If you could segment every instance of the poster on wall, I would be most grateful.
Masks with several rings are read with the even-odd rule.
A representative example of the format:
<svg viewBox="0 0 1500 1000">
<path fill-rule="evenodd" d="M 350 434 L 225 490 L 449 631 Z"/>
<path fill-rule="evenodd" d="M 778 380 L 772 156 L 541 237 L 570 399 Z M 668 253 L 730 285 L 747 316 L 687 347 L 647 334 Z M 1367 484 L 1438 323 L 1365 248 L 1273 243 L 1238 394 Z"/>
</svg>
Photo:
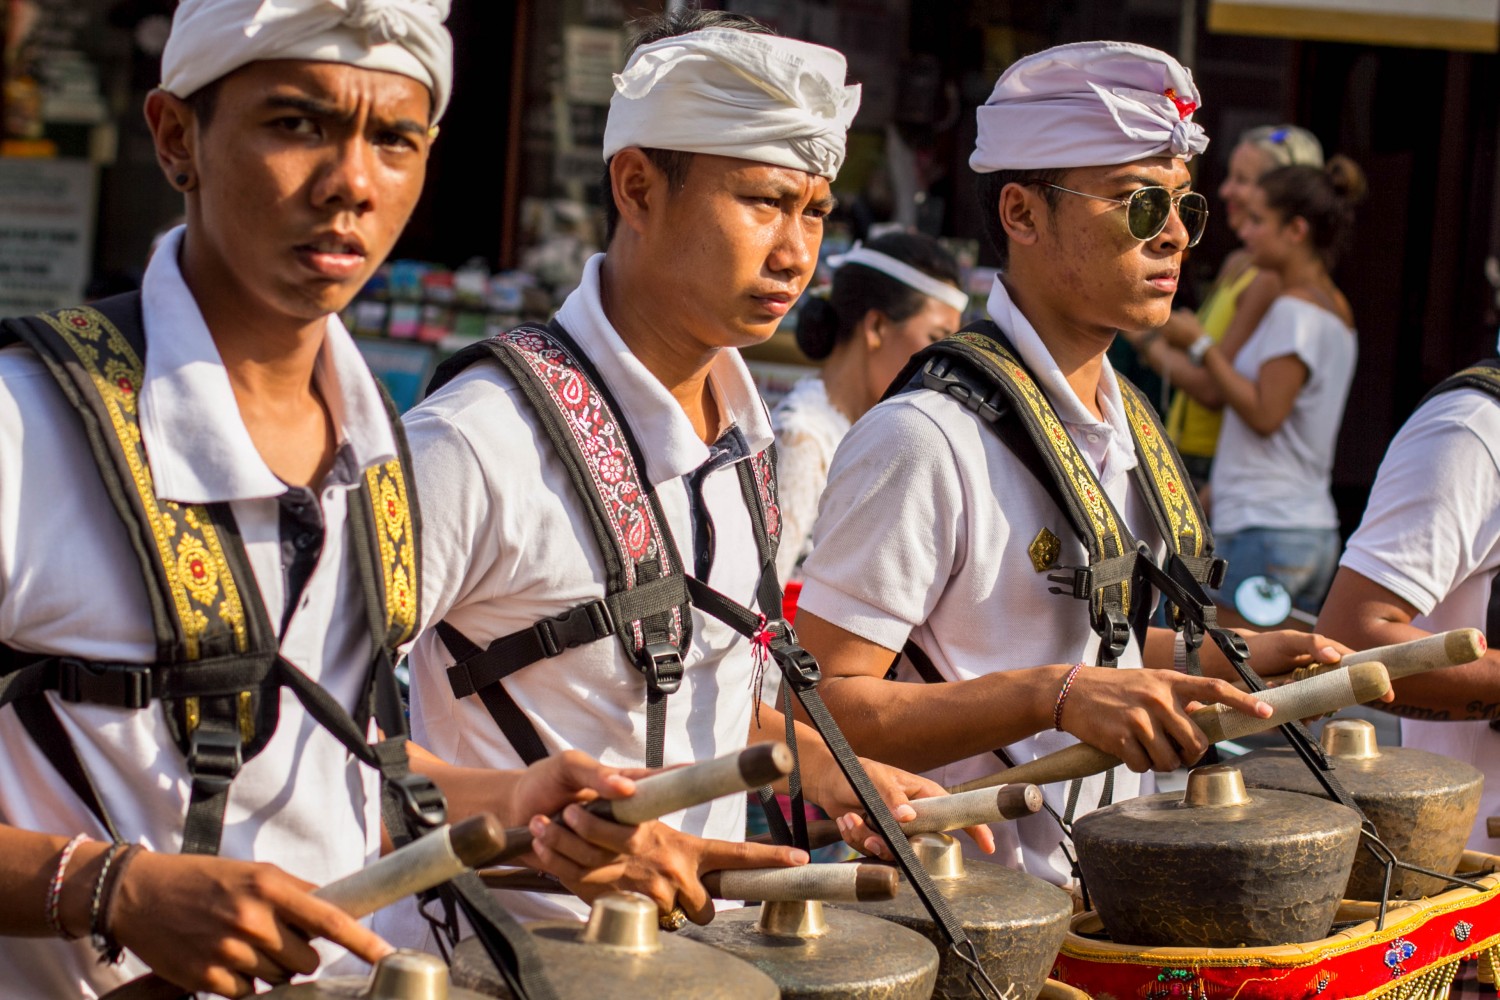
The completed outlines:
<svg viewBox="0 0 1500 1000">
<path fill-rule="evenodd" d="M 90 273 L 95 212 L 96 167 L 85 160 L 0 158 L 0 316 L 14 316 L 67 307 L 81 302 Z"/>
<path fill-rule="evenodd" d="M 1210 31 L 1300 39 L 1490 52 L 1500 50 L 1500 0 L 1212 0 L 1208 21 Z"/>
</svg>

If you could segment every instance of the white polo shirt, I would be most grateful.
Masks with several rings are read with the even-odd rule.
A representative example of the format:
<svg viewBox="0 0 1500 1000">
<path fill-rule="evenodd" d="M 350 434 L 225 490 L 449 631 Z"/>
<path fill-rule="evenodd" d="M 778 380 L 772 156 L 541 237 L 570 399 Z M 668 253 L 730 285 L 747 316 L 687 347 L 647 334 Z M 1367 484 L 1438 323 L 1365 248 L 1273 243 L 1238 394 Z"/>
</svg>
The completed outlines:
<svg viewBox="0 0 1500 1000">
<path fill-rule="evenodd" d="M 944 394 L 915 390 L 881 403 L 857 421 L 838 449 L 821 505 L 799 607 L 887 649 L 900 650 L 909 637 L 927 653 L 946 680 L 962 680 L 1007 670 L 1055 663 L 1096 662 L 1099 643 L 1083 601 L 1048 593 L 1047 574 L 1034 571 L 1027 549 L 1044 527 L 1062 540 L 1058 565 L 1086 565 L 1085 551 L 1043 486 L 975 415 Z M 996 278 L 988 313 L 1009 337 L 1132 532 L 1161 555 L 1161 538 L 1130 477 L 1136 458 L 1115 375 L 1105 359 L 1098 400 L 1105 419 L 1094 419 L 1070 388 L 1040 338 Z M 1062 886 L 1070 881 L 1070 866 L 1059 846 L 1063 837 L 1055 821 L 1045 813 L 994 827 L 998 859 Z M 988 752 L 928 772 L 946 787 L 1003 769 L 998 759 Z M 1006 748 L 1017 764 L 1077 742 L 1051 729 Z M 1120 766 L 1115 773 L 1116 801 L 1153 790 L 1154 784 Z M 1077 814 L 1093 809 L 1101 795 L 1103 775 L 1084 781 Z M 1133 638 L 1120 658 L 1120 669 L 1140 668 L 1142 654 Z M 1044 785 L 1046 800 L 1062 814 L 1067 784 Z M 903 658 L 897 680 L 923 683 Z"/>
<path fill-rule="evenodd" d="M 1500 405 L 1479 390 L 1463 389 L 1441 394 L 1419 408 L 1395 436 L 1379 468 L 1363 520 L 1350 540 L 1340 563 L 1411 603 L 1419 612 L 1411 624 L 1432 632 L 1465 627 L 1485 628 L 1490 593 L 1500 568 Z M 1497 843 L 1486 834 L 1486 818 L 1500 813 L 1500 780 L 1491 780 L 1500 770 L 1500 736 L 1483 721 L 1433 721 L 1401 719 L 1402 743 L 1472 763 L 1487 775 L 1477 822 L 1469 840 L 1469 847 L 1493 853 Z M 1476 708 L 1500 699 L 1500 691 L 1474 691 Z"/>
<path fill-rule="evenodd" d="M 77 416 L 40 360 L 26 347 L 0 350 L 0 640 L 20 650 L 118 661 L 151 662 L 155 655 L 152 621 L 138 563 L 104 488 Z M 279 627 L 284 600 L 278 498 L 287 488 L 264 464 L 243 424 L 215 344 L 177 267 L 181 229 L 165 239 L 144 275 L 143 310 L 148 351 L 139 407 L 150 469 L 159 496 L 185 503 L 229 502 L 273 626 Z M 222 839 L 222 856 L 269 861 L 314 884 L 330 881 L 362 866 L 379 851 L 378 775 L 352 761 L 343 747 L 308 716 L 292 693 L 282 692 L 278 728 L 263 752 L 246 762 L 230 791 Z M 158 705 L 138 711 L 69 703 L 48 696 L 124 838 L 162 852 L 179 851 L 191 780 Z M 350 710 L 355 706 L 368 662 L 369 635 L 359 574 L 345 552 L 347 487 L 334 486 L 317 494 L 326 528 L 324 548 L 282 637 L 281 651 Z M 106 832 L 31 741 L 11 707 L 0 711 L 0 822 L 30 830 L 107 839 Z M 332 315 L 314 377 L 347 449 L 360 469 L 395 456 L 395 444 L 376 385 L 348 333 Z M 147 970 L 131 956 L 119 967 L 101 968 L 88 942 L 0 937 L 0 981 L 8 998 L 94 997 Z M 348 955 L 319 942 L 325 961 Z"/>
<path fill-rule="evenodd" d="M 406 415 L 424 517 L 424 623 L 445 619 L 478 646 L 605 595 L 605 570 L 586 513 L 559 457 L 521 391 L 496 363 L 477 363 Z M 706 582 L 737 602 L 752 603 L 759 561 L 751 523 L 733 464 L 720 464 L 701 478 L 705 511 L 694 514 L 690 478 L 711 456 L 676 400 L 630 351 L 609 323 L 599 299 L 600 254 L 588 262 L 582 283 L 556 315 L 610 390 L 646 461 L 642 473 L 657 493 L 682 560 L 693 570 L 696 517 L 711 520 L 714 551 Z M 576 747 L 612 766 L 644 766 L 646 728 L 645 681 L 613 636 L 537 662 L 503 680 L 506 690 L 531 719 L 550 753 Z M 667 700 L 664 750 L 666 765 L 705 760 L 745 746 L 755 701 L 749 643 L 727 626 L 695 610 L 682 687 Z M 457 765 L 514 768 L 522 763 L 476 694 L 455 700 L 445 672 L 455 660 L 433 630 L 422 634 L 410 653 L 414 738 Z M 723 350 L 708 373 L 725 434 L 742 436 L 747 455 L 763 451 L 772 441 L 768 415 L 736 350 Z M 727 840 L 744 839 L 745 796 L 730 796 L 666 819 L 692 834 Z M 535 919 L 587 913 L 575 899 L 504 892 L 500 901 L 519 917 Z"/>
</svg>

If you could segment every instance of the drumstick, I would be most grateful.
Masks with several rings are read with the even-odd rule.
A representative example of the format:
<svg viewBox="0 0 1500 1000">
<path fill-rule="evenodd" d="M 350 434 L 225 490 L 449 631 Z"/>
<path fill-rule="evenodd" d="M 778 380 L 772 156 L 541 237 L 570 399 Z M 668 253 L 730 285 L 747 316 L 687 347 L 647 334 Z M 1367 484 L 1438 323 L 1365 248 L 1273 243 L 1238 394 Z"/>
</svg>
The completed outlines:
<svg viewBox="0 0 1500 1000">
<path fill-rule="evenodd" d="M 1466 664 L 1482 657 L 1487 649 L 1486 637 L 1478 628 L 1460 628 L 1401 643 L 1372 648 L 1346 656 L 1337 664 L 1317 664 L 1296 669 L 1293 673 L 1293 681 L 1300 681 L 1345 667 L 1367 662 L 1379 662 L 1385 665 L 1390 678 L 1394 680 L 1436 669 Z"/>
<path fill-rule="evenodd" d="M 1274 708 L 1270 719 L 1247 715 L 1219 704 L 1202 707 L 1189 714 L 1211 744 L 1246 736 L 1298 720 L 1321 715 L 1380 698 L 1391 688 L 1386 668 L 1382 663 L 1366 662 L 1258 693 L 1257 698 Z M 1010 769 L 953 787 L 955 793 L 990 787 L 1003 782 L 1025 781 L 1043 784 L 1080 778 L 1103 772 L 1121 763 L 1118 758 L 1090 745 L 1079 743 Z"/>
<path fill-rule="evenodd" d="M 411 895 L 431 889 L 475 867 L 498 862 L 514 848 L 507 841 L 507 832 L 493 815 L 485 813 L 445 826 L 398 849 L 354 873 L 312 891 L 311 895 L 330 903 L 354 917 L 360 918 Z M 186 991 L 153 973 L 128 982 L 105 995 L 105 1000 L 178 1000 Z"/>
<path fill-rule="evenodd" d="M 917 813 L 916 819 L 899 824 L 906 835 L 946 832 L 967 827 L 1009 821 L 1037 813 L 1043 806 L 1042 794 L 1035 784 L 1009 783 L 996 788 L 985 788 L 949 795 L 910 800 L 910 804 Z M 809 849 L 818 849 L 838 842 L 843 838 L 835 820 L 819 820 L 807 823 Z M 770 834 L 748 838 L 752 843 L 771 843 Z"/>
<path fill-rule="evenodd" d="M 734 869 L 710 872 L 701 877 L 710 898 L 756 902 L 793 901 L 854 902 L 889 900 L 895 896 L 899 883 L 899 873 L 892 866 L 867 863 L 840 863 L 836 864 L 811 864 L 788 868 Z M 479 874 L 489 888 L 561 894 L 569 891 L 554 878 L 530 869 L 489 869 Z"/>
</svg>

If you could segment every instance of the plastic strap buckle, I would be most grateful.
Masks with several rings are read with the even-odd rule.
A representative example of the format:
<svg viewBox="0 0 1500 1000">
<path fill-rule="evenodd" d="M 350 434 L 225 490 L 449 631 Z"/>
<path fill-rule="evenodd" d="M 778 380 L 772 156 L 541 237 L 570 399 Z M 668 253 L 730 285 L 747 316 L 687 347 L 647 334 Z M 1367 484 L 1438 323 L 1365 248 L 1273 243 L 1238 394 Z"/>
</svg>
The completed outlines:
<svg viewBox="0 0 1500 1000">
<path fill-rule="evenodd" d="M 1069 596 L 1082 600 L 1090 599 L 1093 592 L 1092 582 L 1093 574 L 1089 567 L 1058 567 L 1059 572 L 1050 573 L 1047 578 L 1049 582 L 1056 585 L 1048 588 L 1050 593 Z"/>
<path fill-rule="evenodd" d="M 243 761 L 242 744 L 238 732 L 200 724 L 191 734 L 186 764 L 193 781 L 213 791 L 227 788 L 242 767 Z"/>
<path fill-rule="evenodd" d="M 405 815 L 423 829 L 433 829 L 447 821 L 446 801 L 441 791 L 433 781 L 426 776 L 408 771 L 402 775 L 388 777 L 388 782 L 400 798 Z"/>
<path fill-rule="evenodd" d="M 567 649 L 595 641 L 614 634 L 615 626 L 605 601 L 597 600 L 573 608 L 559 615 L 537 621 L 534 629 L 546 657 L 555 657 Z"/>
<path fill-rule="evenodd" d="M 93 664 L 73 657 L 64 657 L 59 660 L 57 693 L 62 700 L 74 703 L 85 703 L 132 709 L 141 709 L 149 706 L 152 700 L 153 681 L 151 667 L 146 665 L 112 664 Z"/>
<path fill-rule="evenodd" d="M 638 655 L 638 662 L 646 680 L 648 691 L 651 695 L 669 695 L 679 690 L 684 670 L 680 653 L 671 642 L 648 643 Z"/>
</svg>

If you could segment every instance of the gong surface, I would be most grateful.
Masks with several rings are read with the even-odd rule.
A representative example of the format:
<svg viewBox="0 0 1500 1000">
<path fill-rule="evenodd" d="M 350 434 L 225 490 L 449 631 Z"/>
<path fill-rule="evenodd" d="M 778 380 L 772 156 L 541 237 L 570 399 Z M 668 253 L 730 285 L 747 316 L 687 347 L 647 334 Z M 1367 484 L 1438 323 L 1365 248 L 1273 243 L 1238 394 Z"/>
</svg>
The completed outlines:
<svg viewBox="0 0 1500 1000">
<path fill-rule="evenodd" d="M 312 982 L 278 987 L 260 995 L 268 1000 L 339 1000 L 364 1000 L 368 995 L 369 980 L 365 977 L 334 977 Z M 448 989 L 448 1000 L 488 1000 L 483 994 L 453 986 Z"/>
<path fill-rule="evenodd" d="M 1186 806 L 1180 793 L 1166 793 L 1125 801 L 1091 813 L 1075 821 L 1073 835 L 1086 886 L 1112 940 L 1136 946 L 1239 947 L 1302 943 L 1327 936 L 1358 848 L 1359 820 L 1354 811 L 1328 800 L 1286 791 L 1255 789 L 1243 805 Z"/>
<path fill-rule="evenodd" d="M 996 864 L 964 857 L 965 874 L 958 878 L 940 878 L 933 881 L 976 948 L 982 966 L 1001 993 L 1017 1000 L 1033 1000 L 1041 991 L 1065 937 L 1072 912 L 1071 898 L 1062 890 L 1034 876 Z M 958 999 L 977 996 L 967 977 L 968 967 L 949 951 L 934 922 L 907 881 L 903 880 L 893 900 L 839 905 L 901 924 L 926 936 L 939 950 L 941 961 L 934 997 Z"/>
<path fill-rule="evenodd" d="M 925 1000 L 932 995 L 938 968 L 938 954 L 931 942 L 919 934 L 871 916 L 830 906 L 823 908 L 828 931 L 815 939 L 769 936 L 757 930 L 758 906 L 719 913 L 709 925 L 685 927 L 679 934 L 721 949 L 754 965 L 777 983 L 785 1000 L 804 998 L 867 1000 Z"/>
<path fill-rule="evenodd" d="M 706 1000 L 775 1000 L 780 995 L 776 983 L 759 970 L 725 952 L 673 934 L 661 934 L 662 951 L 641 955 L 578 940 L 585 925 L 574 922 L 541 922 L 528 925 L 547 975 L 560 1000 L 667 1000 L 698 998 Z M 488 997 L 511 997 L 480 942 L 471 938 L 458 944 L 451 969 L 453 982 Z"/>
<path fill-rule="evenodd" d="M 1381 838 L 1401 860 L 1447 874 L 1455 872 L 1478 814 L 1484 775 L 1469 764 L 1415 748 L 1381 748 L 1378 756 L 1367 758 L 1337 756 L 1333 773 L 1372 822 Z M 1322 787 L 1291 747 L 1258 750 L 1235 761 L 1248 786 L 1325 796 Z M 1357 853 L 1345 894 L 1352 899 L 1380 899 L 1385 869 L 1367 849 Z M 1441 892 L 1445 884 L 1442 880 L 1398 869 L 1392 875 L 1391 898 L 1413 899 Z"/>
</svg>

